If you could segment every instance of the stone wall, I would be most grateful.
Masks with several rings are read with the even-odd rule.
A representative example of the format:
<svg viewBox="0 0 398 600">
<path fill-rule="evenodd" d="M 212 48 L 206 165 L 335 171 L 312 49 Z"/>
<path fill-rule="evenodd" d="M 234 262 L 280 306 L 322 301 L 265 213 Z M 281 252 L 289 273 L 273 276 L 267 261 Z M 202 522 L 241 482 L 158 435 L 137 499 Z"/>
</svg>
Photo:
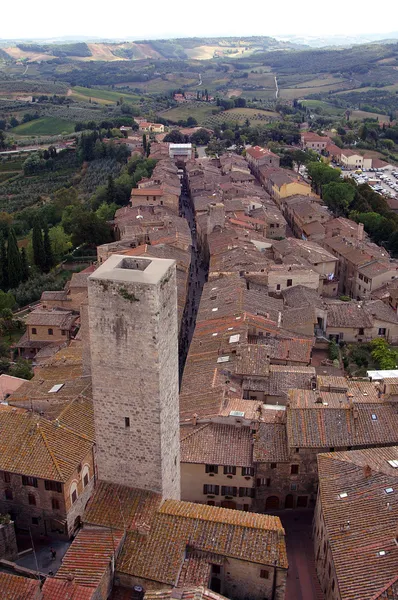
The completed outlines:
<svg viewBox="0 0 398 600">
<path fill-rule="evenodd" d="M 0 559 L 5 559 L 9 561 L 15 561 L 18 557 L 18 552 L 15 534 L 14 522 L 13 524 L 12 520 L 9 524 L 0 525 Z"/>
<path fill-rule="evenodd" d="M 180 498 L 178 371 L 178 346 L 176 270 L 174 261 L 113 255 L 89 278 L 89 311 L 91 360 L 99 478 L 106 481 L 157 492 L 168 498 Z M 149 274 L 156 271 L 156 277 Z"/>
</svg>

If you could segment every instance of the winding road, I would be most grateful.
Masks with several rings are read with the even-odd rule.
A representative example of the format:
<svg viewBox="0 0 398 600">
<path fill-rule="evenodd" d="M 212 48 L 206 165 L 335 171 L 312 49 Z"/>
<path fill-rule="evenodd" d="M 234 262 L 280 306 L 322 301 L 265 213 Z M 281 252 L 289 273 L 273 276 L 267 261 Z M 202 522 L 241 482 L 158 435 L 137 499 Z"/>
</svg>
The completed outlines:
<svg viewBox="0 0 398 600">
<path fill-rule="evenodd" d="M 274 80 L 275 78 L 275 83 L 276 91 L 275 93 L 276 99 L 278 99 L 279 91 L 277 78 L 275 75 Z"/>
</svg>

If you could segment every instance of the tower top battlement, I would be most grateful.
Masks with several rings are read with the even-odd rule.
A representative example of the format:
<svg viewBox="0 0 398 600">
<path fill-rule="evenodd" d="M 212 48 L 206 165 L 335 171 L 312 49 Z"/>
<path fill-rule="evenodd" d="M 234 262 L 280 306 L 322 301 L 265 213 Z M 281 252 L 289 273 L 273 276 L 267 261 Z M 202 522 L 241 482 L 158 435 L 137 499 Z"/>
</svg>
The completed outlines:
<svg viewBox="0 0 398 600">
<path fill-rule="evenodd" d="M 175 261 L 169 259 L 149 258 L 130 256 L 132 257 L 115 254 L 108 258 L 89 278 L 89 280 L 102 280 L 113 281 L 116 283 L 124 283 L 153 285 L 157 285 L 167 273 L 170 268 L 175 265 Z"/>
</svg>

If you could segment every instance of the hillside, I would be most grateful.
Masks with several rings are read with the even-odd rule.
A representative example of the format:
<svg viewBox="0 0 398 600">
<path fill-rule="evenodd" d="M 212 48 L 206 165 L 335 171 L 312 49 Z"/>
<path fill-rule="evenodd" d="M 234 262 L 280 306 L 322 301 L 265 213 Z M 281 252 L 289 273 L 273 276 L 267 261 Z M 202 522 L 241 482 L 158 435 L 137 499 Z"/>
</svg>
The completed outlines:
<svg viewBox="0 0 398 600">
<path fill-rule="evenodd" d="M 304 46 L 291 42 L 279 41 L 270 37 L 260 37 L 240 38 L 236 37 L 226 38 L 187 38 L 163 40 L 146 40 L 133 42 L 113 43 L 107 43 L 74 42 L 68 43 L 29 43 L 17 42 L 3 48 L 4 53 L 10 58 L 16 60 L 25 60 L 33 62 L 53 59 L 63 57 L 68 57 L 78 60 L 102 61 L 155 59 L 190 59 L 203 60 L 226 57 L 240 57 L 249 56 L 257 52 L 280 50 L 293 50 Z"/>
</svg>

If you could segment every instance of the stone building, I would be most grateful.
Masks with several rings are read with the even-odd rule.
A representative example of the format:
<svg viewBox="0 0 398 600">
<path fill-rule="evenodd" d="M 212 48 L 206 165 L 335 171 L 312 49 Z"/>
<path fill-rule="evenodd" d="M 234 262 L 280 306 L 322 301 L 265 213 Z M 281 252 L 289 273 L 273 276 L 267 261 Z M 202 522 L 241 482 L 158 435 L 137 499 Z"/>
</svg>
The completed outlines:
<svg viewBox="0 0 398 600">
<path fill-rule="evenodd" d="M 207 423 L 196 425 L 181 426 L 181 495 L 183 500 L 216 506 L 244 510 L 250 510 L 254 496 L 254 472 L 252 456 L 252 436 L 250 426 L 242 425 L 238 416 L 235 424 Z"/>
<path fill-rule="evenodd" d="M 155 258 L 127 257 L 113 255 L 95 271 L 89 279 L 89 311 L 92 379 L 99 479 L 157 492 L 168 498 L 180 498 L 180 474 L 178 412 L 178 347 L 176 269 L 174 261 Z"/>
<path fill-rule="evenodd" d="M 318 458 L 319 486 L 313 529 L 316 569 L 326 600 L 384 600 L 397 598 L 398 592 L 398 533 L 397 529 L 398 447 L 389 447 L 321 454 Z"/>
<path fill-rule="evenodd" d="M 26 319 L 26 331 L 19 341 L 15 346 L 18 350 L 18 353 L 25 358 L 34 358 L 39 351 L 49 345 L 57 345 L 58 347 L 69 342 L 71 338 L 77 331 L 77 323 L 78 316 L 71 311 L 54 308 L 50 310 L 37 309 L 31 312 Z"/>
<path fill-rule="evenodd" d="M 93 434 L 90 438 L 90 418 L 84 422 L 81 413 L 79 419 L 86 433 L 82 435 L 73 430 L 74 414 L 66 413 L 58 420 L 52 422 L 31 412 L 10 407 L 3 407 L 0 411 L 1 450 L 0 457 L 0 513 L 9 513 L 18 531 L 32 531 L 32 536 L 49 535 L 70 538 L 80 525 L 84 508 L 93 490 L 94 476 Z"/>
</svg>

